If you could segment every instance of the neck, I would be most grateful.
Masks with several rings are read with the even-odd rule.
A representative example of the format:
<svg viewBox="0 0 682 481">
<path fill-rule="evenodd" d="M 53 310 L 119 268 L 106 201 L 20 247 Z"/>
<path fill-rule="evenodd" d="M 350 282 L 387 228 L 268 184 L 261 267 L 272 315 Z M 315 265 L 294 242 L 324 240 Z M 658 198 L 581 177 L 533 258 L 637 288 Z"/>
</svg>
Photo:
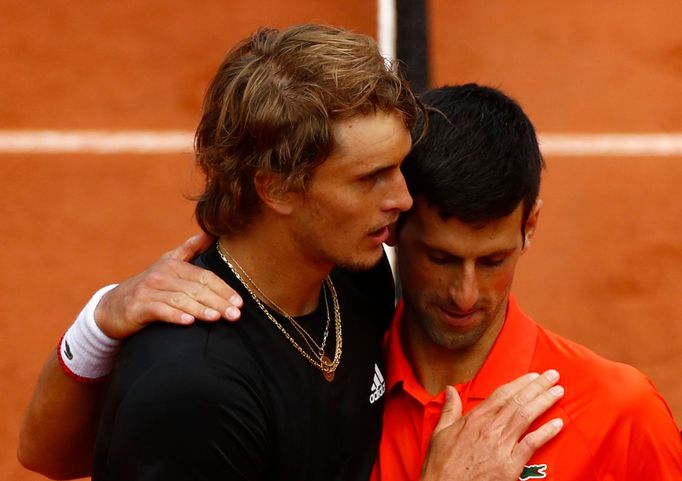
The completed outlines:
<svg viewBox="0 0 682 481">
<path fill-rule="evenodd" d="M 272 301 L 289 315 L 294 317 L 310 313 L 317 307 L 322 283 L 331 270 L 331 265 L 320 266 L 312 263 L 301 253 L 296 251 L 293 242 L 289 242 L 286 236 L 275 234 L 261 225 L 249 229 L 248 232 L 233 236 L 221 236 L 220 245 L 239 265 L 257 287 Z M 249 286 L 253 291 L 254 285 Z M 261 300 L 267 303 L 266 298 Z M 240 268 L 235 266 L 238 272 Z M 249 284 L 249 280 L 243 280 Z"/>
<path fill-rule="evenodd" d="M 433 342 L 416 317 L 416 313 L 406 305 L 402 319 L 401 340 L 403 349 L 418 381 L 430 395 L 434 396 L 444 390 L 447 385 L 456 385 L 471 381 L 481 368 L 491 349 L 504 322 L 504 308 L 501 318 L 491 325 L 487 332 L 474 344 L 465 348 L 457 349 L 447 348 Z"/>
</svg>

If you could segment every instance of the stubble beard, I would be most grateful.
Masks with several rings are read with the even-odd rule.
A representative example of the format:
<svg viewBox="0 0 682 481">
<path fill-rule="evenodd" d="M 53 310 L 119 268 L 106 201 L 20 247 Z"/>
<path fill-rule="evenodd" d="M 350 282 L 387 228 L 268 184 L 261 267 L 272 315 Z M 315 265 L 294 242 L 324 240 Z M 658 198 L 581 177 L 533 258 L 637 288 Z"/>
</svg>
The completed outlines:
<svg viewBox="0 0 682 481">
<path fill-rule="evenodd" d="M 480 320 L 477 324 L 466 329 L 459 330 L 452 328 L 448 328 L 438 317 L 437 313 L 431 313 L 425 309 L 419 309 L 416 311 L 418 322 L 430 341 L 441 348 L 454 351 L 460 351 L 465 350 L 476 344 L 482 337 L 485 332 L 487 323 L 485 318 Z"/>
<path fill-rule="evenodd" d="M 340 260 L 335 263 L 336 266 L 345 270 L 356 272 L 361 271 L 365 271 L 369 270 L 377 265 L 381 260 L 384 254 L 380 253 L 376 255 L 376 259 L 369 259 L 365 260 L 357 259 L 346 259 Z"/>
</svg>

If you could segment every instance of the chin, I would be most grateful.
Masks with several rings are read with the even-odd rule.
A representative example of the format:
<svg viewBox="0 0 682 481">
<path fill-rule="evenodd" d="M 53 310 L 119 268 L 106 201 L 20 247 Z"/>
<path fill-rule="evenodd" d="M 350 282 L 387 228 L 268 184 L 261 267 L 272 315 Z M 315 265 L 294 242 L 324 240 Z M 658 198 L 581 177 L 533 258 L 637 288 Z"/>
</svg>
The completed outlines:
<svg viewBox="0 0 682 481">
<path fill-rule="evenodd" d="M 383 248 L 375 255 L 371 256 L 367 255 L 362 258 L 358 257 L 351 259 L 340 260 L 340 261 L 336 263 L 337 266 L 347 270 L 356 271 L 361 271 L 368 270 L 377 265 L 383 256 Z"/>
<path fill-rule="evenodd" d="M 481 337 L 480 329 L 473 329 L 457 331 L 435 324 L 424 323 L 424 328 L 428 336 L 433 343 L 445 349 L 457 351 L 464 350 L 474 345 Z"/>
</svg>

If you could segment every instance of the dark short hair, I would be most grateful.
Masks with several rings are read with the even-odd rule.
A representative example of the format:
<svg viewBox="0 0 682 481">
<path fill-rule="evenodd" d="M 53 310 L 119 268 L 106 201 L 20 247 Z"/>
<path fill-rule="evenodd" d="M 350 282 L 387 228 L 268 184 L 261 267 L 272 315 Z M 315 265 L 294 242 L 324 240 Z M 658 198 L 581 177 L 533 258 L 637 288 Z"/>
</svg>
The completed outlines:
<svg viewBox="0 0 682 481">
<path fill-rule="evenodd" d="M 228 53 L 219 68 L 205 96 L 202 117 L 195 136 L 196 161 L 206 178 L 205 191 L 197 198 L 196 217 L 203 230 L 214 235 L 236 232 L 251 220 L 261 205 L 253 182 L 258 171 L 278 174 L 287 188 L 303 190 L 312 176 L 313 170 L 327 158 L 335 146 L 332 129 L 333 122 L 381 111 L 400 114 L 407 128 L 413 127 L 423 108 L 396 65 L 385 61 L 372 37 L 325 25 L 299 25 L 285 30 L 263 29 L 241 42 Z"/>
<path fill-rule="evenodd" d="M 421 98 L 428 111 L 428 131 L 422 136 L 420 122 L 415 127 L 413 136 L 421 136 L 402 165 L 408 188 L 414 199 L 422 198 L 438 209 L 442 219 L 454 217 L 463 222 L 482 225 L 510 214 L 523 201 L 523 228 L 538 195 L 544 161 L 540 152 L 534 127 L 518 103 L 497 89 L 475 84 L 447 86 L 426 92 Z"/>
</svg>

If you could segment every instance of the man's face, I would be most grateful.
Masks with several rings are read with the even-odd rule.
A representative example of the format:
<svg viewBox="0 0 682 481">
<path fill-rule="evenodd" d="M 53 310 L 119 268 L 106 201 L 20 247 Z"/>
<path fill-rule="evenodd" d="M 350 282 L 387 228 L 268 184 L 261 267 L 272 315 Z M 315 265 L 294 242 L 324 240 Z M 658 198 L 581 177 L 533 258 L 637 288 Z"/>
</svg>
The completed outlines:
<svg viewBox="0 0 682 481">
<path fill-rule="evenodd" d="M 521 204 L 510 215 L 481 226 L 464 223 L 454 217 L 443 221 L 436 209 L 420 198 L 415 201 L 415 207 L 408 215 L 398 237 L 398 262 L 405 303 L 404 322 L 418 325 L 417 333 L 426 348 L 441 348 L 460 351 L 475 347 L 481 340 L 493 342 L 502 326 L 517 261 L 528 246 L 534 233 L 539 207 L 534 208 L 526 224 L 526 243 L 522 242 L 521 224 L 522 210 Z"/>
<path fill-rule="evenodd" d="M 298 194 L 294 235 L 302 250 L 313 262 L 328 263 L 354 269 L 365 269 L 374 265 L 382 256 L 382 244 L 389 236 L 389 227 L 396 221 L 399 214 L 411 208 L 412 202 L 399 166 L 411 148 L 410 134 L 399 114 L 377 113 L 337 122 L 333 127 L 336 146 L 332 153 L 315 171 L 308 187 L 304 193 Z"/>
</svg>

